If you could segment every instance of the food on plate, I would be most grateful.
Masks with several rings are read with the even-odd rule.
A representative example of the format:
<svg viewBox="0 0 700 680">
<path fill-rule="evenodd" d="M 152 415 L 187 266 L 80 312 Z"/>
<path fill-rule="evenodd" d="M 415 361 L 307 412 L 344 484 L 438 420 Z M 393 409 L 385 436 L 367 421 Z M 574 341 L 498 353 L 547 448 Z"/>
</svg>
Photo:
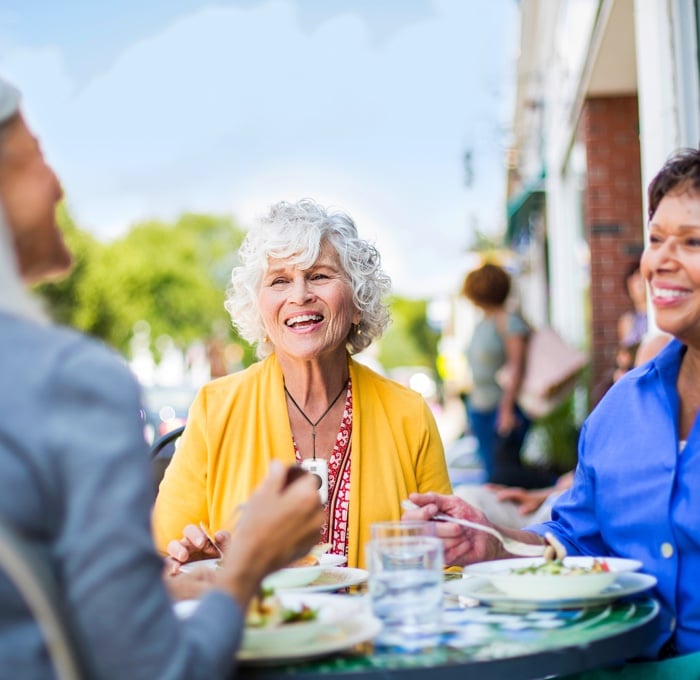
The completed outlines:
<svg viewBox="0 0 700 680">
<path fill-rule="evenodd" d="M 531 599 L 540 599 L 546 601 L 596 596 L 613 583 L 617 577 L 617 572 L 602 558 L 567 558 L 563 561 L 533 561 L 529 563 L 524 562 L 511 564 L 509 569 L 493 573 L 490 577 L 491 583 L 499 590 L 512 597 Z"/>
<path fill-rule="evenodd" d="M 589 566 L 575 565 L 577 566 L 565 566 L 562 560 L 545 561 L 540 564 L 511 569 L 511 574 L 532 574 L 555 575 L 578 575 L 609 572 L 610 568 L 604 559 L 594 558 Z"/>
<path fill-rule="evenodd" d="M 319 559 L 312 553 L 310 553 L 294 561 L 288 565 L 288 568 L 301 567 L 306 567 L 315 566 L 319 564 Z"/>
<path fill-rule="evenodd" d="M 296 560 L 289 565 L 289 567 L 306 567 L 320 565 L 320 559 L 331 547 L 331 543 L 319 543 L 311 548 L 310 552 L 306 555 Z"/>
<path fill-rule="evenodd" d="M 318 611 L 303 603 L 296 609 L 285 607 L 273 590 L 262 589 L 258 595 L 252 599 L 246 615 L 246 627 L 255 628 L 269 628 L 276 627 L 281 625 L 315 620 L 318 615 Z"/>
<path fill-rule="evenodd" d="M 515 558 L 467 565 L 464 569 L 465 574 L 485 577 L 499 591 L 515 598 L 531 601 L 536 600 L 549 601 L 597 596 L 616 581 L 623 573 L 639 570 L 643 566 L 640 561 L 612 556 L 569 556 L 561 561 L 546 561 L 541 558 Z"/>
</svg>

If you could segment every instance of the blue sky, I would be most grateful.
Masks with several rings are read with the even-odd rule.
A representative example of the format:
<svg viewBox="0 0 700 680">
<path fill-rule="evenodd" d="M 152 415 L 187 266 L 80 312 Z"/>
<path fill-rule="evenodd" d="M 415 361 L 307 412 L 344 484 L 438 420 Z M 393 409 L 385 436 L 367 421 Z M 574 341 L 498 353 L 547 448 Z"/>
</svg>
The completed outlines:
<svg viewBox="0 0 700 680">
<path fill-rule="evenodd" d="M 350 213 L 362 235 L 377 242 L 396 291 L 410 296 L 438 295 L 458 287 L 474 225 L 490 233 L 502 228 L 504 220 L 504 156 L 509 137 L 517 40 L 517 3 L 513 0 L 128 0 L 96 2 L 81 0 L 3 0 L 0 10 L 0 72 L 23 89 L 25 113 L 62 180 L 70 208 L 79 225 L 105 241 L 125 231 L 132 223 L 149 218 L 173 219 L 185 211 L 233 214 L 244 227 L 273 201 L 311 197 Z M 466 186 L 463 156 L 471 150 L 474 182 Z"/>
</svg>

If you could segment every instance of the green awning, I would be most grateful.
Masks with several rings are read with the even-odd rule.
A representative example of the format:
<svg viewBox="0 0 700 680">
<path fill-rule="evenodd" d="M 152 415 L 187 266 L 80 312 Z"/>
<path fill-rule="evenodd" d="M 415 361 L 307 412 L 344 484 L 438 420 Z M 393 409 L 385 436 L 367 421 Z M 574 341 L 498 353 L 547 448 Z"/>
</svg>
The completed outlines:
<svg viewBox="0 0 700 680">
<path fill-rule="evenodd" d="M 544 180 L 544 173 L 539 177 L 527 184 L 524 189 L 510 199 L 507 204 L 507 225 L 506 242 L 511 243 L 530 233 L 531 229 L 531 218 L 534 213 L 541 213 L 544 208 L 545 199 Z"/>
</svg>

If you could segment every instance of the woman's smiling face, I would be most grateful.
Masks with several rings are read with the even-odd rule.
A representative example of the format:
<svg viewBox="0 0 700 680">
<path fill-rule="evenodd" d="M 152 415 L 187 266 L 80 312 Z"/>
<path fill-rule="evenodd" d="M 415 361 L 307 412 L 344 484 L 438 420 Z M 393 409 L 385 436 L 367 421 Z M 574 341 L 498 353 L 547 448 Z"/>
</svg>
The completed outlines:
<svg viewBox="0 0 700 680">
<path fill-rule="evenodd" d="M 700 192 L 688 187 L 678 187 L 665 195 L 650 221 L 647 245 L 641 260 L 641 270 L 650 291 L 650 299 L 654 308 L 656 323 L 660 329 L 677 337 L 684 342 L 700 348 Z"/>
<path fill-rule="evenodd" d="M 347 275 L 343 270 L 337 253 L 330 245 L 324 244 L 314 265 L 308 269 L 301 269 L 289 260 L 270 259 L 258 296 L 258 301 L 265 330 L 278 355 L 282 355 L 296 359 L 307 360 L 338 351 L 344 355 L 346 340 L 352 324 L 360 321 L 360 315 L 353 303 L 352 289 Z"/>
</svg>

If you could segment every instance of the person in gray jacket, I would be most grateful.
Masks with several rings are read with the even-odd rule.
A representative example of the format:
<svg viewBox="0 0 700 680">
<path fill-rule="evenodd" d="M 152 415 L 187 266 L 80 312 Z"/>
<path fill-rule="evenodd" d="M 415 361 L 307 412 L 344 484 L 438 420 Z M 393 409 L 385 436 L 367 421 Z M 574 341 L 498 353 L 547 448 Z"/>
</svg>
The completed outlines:
<svg viewBox="0 0 700 680">
<path fill-rule="evenodd" d="M 153 499 L 148 453 L 139 416 L 140 391 L 125 363 L 108 348 L 76 332 L 51 325 L 24 286 L 67 271 L 72 260 L 55 221 L 55 206 L 62 196 L 60 186 L 19 110 L 19 91 L 0 78 L 0 470 L 0 516 L 37 544 L 57 580 L 65 601 L 66 618 L 75 634 L 88 678 L 224 678 L 233 673 L 246 607 L 266 575 L 306 553 L 318 539 L 323 515 L 315 485 L 309 475 L 285 486 L 286 469 L 275 465 L 238 517 L 234 537 L 216 534 L 226 552 L 220 569 L 165 577 L 164 562 L 154 549 L 149 520 Z M 53 677 L 53 671 L 37 624 L 5 575 L 0 573 L 0 667 L 23 679 Z M 201 603 L 191 618 L 180 621 L 174 614 L 172 595 L 175 591 L 201 595 Z"/>
</svg>

